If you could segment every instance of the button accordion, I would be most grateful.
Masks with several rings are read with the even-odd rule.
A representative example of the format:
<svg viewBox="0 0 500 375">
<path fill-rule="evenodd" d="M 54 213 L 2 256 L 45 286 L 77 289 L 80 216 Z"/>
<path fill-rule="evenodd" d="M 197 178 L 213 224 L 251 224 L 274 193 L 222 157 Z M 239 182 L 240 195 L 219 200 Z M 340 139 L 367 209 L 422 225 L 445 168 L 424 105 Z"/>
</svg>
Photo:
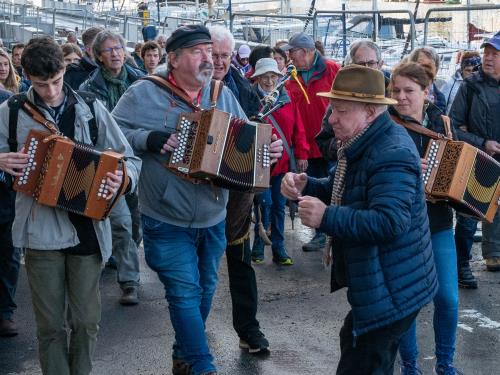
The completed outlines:
<svg viewBox="0 0 500 375">
<path fill-rule="evenodd" d="M 422 175 L 426 193 L 430 199 L 439 200 L 445 199 L 455 203 L 454 208 L 461 212 L 478 219 L 492 222 L 498 207 L 498 202 L 500 195 L 500 163 L 484 152 L 466 143 L 441 139 L 431 139 L 424 158 L 428 161 L 428 170 Z"/>
<path fill-rule="evenodd" d="M 233 190 L 246 191 L 250 190 L 257 191 L 263 190 L 269 187 L 271 165 L 270 160 L 270 147 L 272 132 L 272 127 L 268 124 L 249 122 L 235 117 L 228 113 L 214 109 L 181 114 L 177 126 L 177 134 L 179 145 L 171 154 L 167 167 L 177 173 L 189 178 L 212 181 L 216 185 Z"/>
<path fill-rule="evenodd" d="M 30 130 L 24 147 L 29 156 L 28 166 L 22 170 L 23 174 L 14 180 L 14 190 L 32 196 L 39 204 L 58 208 L 97 220 L 104 219 L 128 184 L 124 159 L 123 155 L 112 151 L 98 152 L 86 144 L 74 142 L 66 137 L 36 130 Z M 124 181 L 120 190 L 112 200 L 105 200 L 109 190 L 106 176 L 106 172 L 114 172 L 122 169 Z"/>
</svg>

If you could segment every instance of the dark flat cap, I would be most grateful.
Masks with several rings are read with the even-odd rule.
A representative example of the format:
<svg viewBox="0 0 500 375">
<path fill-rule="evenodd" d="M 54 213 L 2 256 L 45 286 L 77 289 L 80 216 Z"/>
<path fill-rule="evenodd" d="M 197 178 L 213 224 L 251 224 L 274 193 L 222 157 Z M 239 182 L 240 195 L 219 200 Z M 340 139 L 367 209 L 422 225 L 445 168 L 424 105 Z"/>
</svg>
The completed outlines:
<svg viewBox="0 0 500 375">
<path fill-rule="evenodd" d="M 179 48 L 187 48 L 192 47 L 198 44 L 208 43 L 212 43 L 211 36 L 209 30 L 205 26 L 201 25 L 185 25 L 187 26 L 182 26 L 175 30 L 167 40 L 166 45 L 166 52 L 170 52 L 175 50 Z"/>
</svg>

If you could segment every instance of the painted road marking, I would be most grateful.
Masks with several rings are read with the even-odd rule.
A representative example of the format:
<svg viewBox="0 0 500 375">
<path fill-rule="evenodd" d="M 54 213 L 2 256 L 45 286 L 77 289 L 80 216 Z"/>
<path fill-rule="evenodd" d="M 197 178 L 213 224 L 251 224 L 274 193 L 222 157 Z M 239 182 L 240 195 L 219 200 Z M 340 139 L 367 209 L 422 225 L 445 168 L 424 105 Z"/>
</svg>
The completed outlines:
<svg viewBox="0 0 500 375">
<path fill-rule="evenodd" d="M 500 330 L 500 322 L 495 321 L 487 317 L 481 313 L 473 309 L 460 310 L 460 320 L 464 320 L 468 323 L 460 322 L 457 326 L 469 332 L 473 332 L 474 328 L 471 326 L 476 326 L 482 328 L 492 329 L 496 330 Z"/>
</svg>

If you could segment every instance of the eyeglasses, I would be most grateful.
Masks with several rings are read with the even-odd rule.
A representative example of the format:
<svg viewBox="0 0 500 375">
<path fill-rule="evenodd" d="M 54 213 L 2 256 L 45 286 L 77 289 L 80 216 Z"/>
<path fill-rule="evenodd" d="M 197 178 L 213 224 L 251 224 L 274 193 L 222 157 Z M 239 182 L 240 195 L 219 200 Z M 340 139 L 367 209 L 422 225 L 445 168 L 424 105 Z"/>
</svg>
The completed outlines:
<svg viewBox="0 0 500 375">
<path fill-rule="evenodd" d="M 354 62 L 354 64 L 369 67 L 374 67 L 378 66 L 379 62 L 380 61 L 373 60 L 369 60 L 371 61 L 358 62 Z"/>
<path fill-rule="evenodd" d="M 227 60 L 232 56 L 229 54 L 216 54 L 212 53 L 212 56 L 213 60 Z"/>
<path fill-rule="evenodd" d="M 122 46 L 117 46 L 113 47 L 107 48 L 101 50 L 101 54 L 112 54 L 114 52 L 118 53 L 124 50 L 124 47 Z"/>
</svg>

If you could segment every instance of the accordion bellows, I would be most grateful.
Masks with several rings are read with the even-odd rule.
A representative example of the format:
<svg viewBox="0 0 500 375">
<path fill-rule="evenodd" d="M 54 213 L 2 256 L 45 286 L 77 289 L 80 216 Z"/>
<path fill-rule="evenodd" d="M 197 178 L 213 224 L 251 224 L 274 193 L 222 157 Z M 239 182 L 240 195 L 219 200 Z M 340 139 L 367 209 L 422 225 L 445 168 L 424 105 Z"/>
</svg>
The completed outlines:
<svg viewBox="0 0 500 375">
<path fill-rule="evenodd" d="M 40 204 L 58 208 L 97 220 L 104 219 L 109 213 L 113 203 L 105 199 L 108 193 L 106 173 L 124 169 L 124 184 L 129 183 L 126 175 L 123 155 L 112 151 L 98 152 L 88 145 L 74 142 L 68 138 L 36 130 L 30 130 L 25 145 L 25 150 L 30 157 L 27 168 L 23 169 L 23 175 L 14 180 L 14 190 L 32 196 Z"/>
<path fill-rule="evenodd" d="M 500 195 L 500 163 L 482 151 L 464 142 L 441 140 L 431 140 L 427 149 L 425 156 L 429 164 L 428 171 L 422 175 L 426 193 L 430 199 L 447 199 L 459 205 L 453 205 L 458 211 L 488 222 L 492 222 L 498 208 L 498 202 Z"/>
<path fill-rule="evenodd" d="M 242 191 L 253 190 L 263 190 L 269 188 L 270 174 L 270 147 L 272 128 L 269 124 L 255 123 L 236 118 L 225 112 L 213 109 L 212 110 L 181 114 L 177 126 L 177 133 L 179 145 L 172 154 L 168 163 L 168 168 L 191 178 L 211 180 L 215 184 L 225 188 Z"/>
</svg>

